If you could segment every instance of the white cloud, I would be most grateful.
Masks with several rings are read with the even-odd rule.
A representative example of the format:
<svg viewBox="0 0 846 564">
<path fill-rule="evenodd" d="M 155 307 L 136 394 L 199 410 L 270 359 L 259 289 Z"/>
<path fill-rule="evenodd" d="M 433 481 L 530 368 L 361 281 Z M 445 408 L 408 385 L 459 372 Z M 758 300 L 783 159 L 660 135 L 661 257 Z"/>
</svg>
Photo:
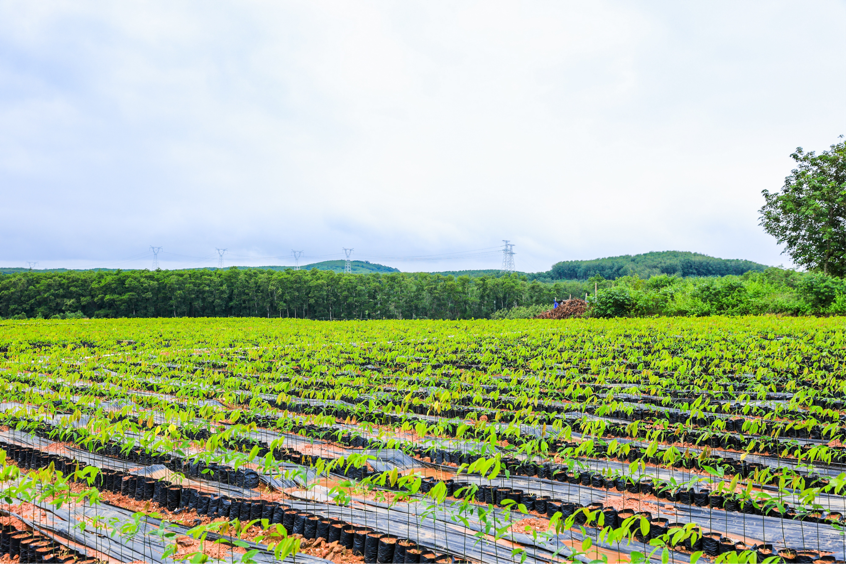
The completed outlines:
<svg viewBox="0 0 846 564">
<path fill-rule="evenodd" d="M 539 271 L 558 260 L 678 248 L 775 264 L 787 261 L 756 224 L 761 188 L 776 189 L 792 166 L 788 154 L 797 145 L 823 150 L 846 130 L 844 38 L 846 7 L 836 2 L 803 5 L 772 3 L 690 5 L 618 2 L 573 3 L 459 2 L 312 2 L 205 4 L 79 2 L 60 4 L 21 3 L 0 5 L 0 178 L 6 218 L 0 227 L 7 265 L 38 259 L 41 265 L 102 264 L 143 253 L 149 244 L 163 245 L 175 264 L 215 263 L 214 247 L 227 247 L 238 262 L 264 263 L 297 247 L 313 257 L 341 255 L 341 246 L 355 246 L 357 258 L 380 258 L 406 269 L 497 267 L 496 253 L 439 261 L 402 261 L 398 258 L 494 247 L 505 237 L 516 243 L 518 268 Z"/>
</svg>

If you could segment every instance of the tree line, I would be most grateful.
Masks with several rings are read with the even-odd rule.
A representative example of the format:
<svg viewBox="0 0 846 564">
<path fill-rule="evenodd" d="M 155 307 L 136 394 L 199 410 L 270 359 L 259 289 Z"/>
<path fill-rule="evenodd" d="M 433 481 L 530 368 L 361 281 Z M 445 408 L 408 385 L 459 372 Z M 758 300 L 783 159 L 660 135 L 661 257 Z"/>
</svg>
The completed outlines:
<svg viewBox="0 0 846 564">
<path fill-rule="evenodd" d="M 503 276 L 459 277 L 425 273 L 347 274 L 316 270 L 284 271 L 230 269 L 222 270 L 28 272 L 0 277 L 0 317 L 19 319 L 46 318 L 161 317 L 280 317 L 328 320 L 376 319 L 476 319 L 529 318 L 552 306 L 554 298 L 587 297 L 590 317 L 741 315 L 747 314 L 846 315 L 846 280 L 817 273 L 805 273 L 776 268 L 734 276 L 691 278 L 661 275 L 645 279 L 633 275 L 607 281 L 596 275 L 588 281 L 539 282 L 517 274 Z"/>
<path fill-rule="evenodd" d="M 455 319 L 488 318 L 498 311 L 519 306 L 551 306 L 554 298 L 587 291 L 578 283 L 544 284 L 519 275 L 471 278 L 422 273 L 344 274 L 313 269 L 296 271 L 246 270 L 231 268 L 224 270 L 140 270 L 101 272 L 91 271 L 47 272 L 32 271 L 0 277 L 0 316 L 5 318 L 100 317 L 200 317 L 249 316 L 321 319 Z"/>
</svg>

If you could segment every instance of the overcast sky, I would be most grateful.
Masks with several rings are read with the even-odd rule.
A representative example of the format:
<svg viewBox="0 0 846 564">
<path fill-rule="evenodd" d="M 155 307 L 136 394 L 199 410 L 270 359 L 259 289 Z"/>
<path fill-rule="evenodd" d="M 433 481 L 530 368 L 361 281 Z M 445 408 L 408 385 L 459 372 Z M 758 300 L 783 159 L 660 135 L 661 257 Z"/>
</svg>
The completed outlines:
<svg viewBox="0 0 846 564">
<path fill-rule="evenodd" d="M 75 267 L 149 268 L 152 245 L 161 246 L 160 263 L 167 268 L 217 265 L 216 248 L 226 248 L 225 264 L 292 264 L 291 249 L 304 250 L 302 263 L 343 257 L 342 247 L 354 247 L 353 258 L 417 270 L 499 268 L 503 238 L 513 241 L 518 270 L 547 270 L 555 261 L 667 250 L 685 250 L 776 265 L 790 262 L 757 224 L 762 189 L 778 190 L 791 167 L 790 153 L 798 146 L 821 152 L 846 131 L 846 1 L 778 2 L 493 2 L 374 2 L 300 2 L 0 2 L 0 266 Z"/>
</svg>

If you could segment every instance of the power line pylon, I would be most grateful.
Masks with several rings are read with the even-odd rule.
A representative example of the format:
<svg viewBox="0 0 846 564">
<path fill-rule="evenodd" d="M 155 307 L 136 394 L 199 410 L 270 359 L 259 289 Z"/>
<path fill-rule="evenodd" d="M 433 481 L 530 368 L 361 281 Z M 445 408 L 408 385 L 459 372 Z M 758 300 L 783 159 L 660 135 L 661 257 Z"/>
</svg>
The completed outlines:
<svg viewBox="0 0 846 564">
<path fill-rule="evenodd" d="M 39 263 L 36 261 L 27 261 L 28 267 L 30 271 L 34 268 L 33 267 L 37 265 Z"/>
<path fill-rule="evenodd" d="M 510 243 L 509 240 L 503 240 L 504 244 L 503 253 L 502 272 L 507 273 L 511 273 L 515 271 L 514 254 L 513 249 L 515 245 Z"/>
<path fill-rule="evenodd" d="M 223 268 L 223 259 L 224 253 L 228 250 L 226 249 L 222 249 L 218 248 L 216 249 L 219 255 L 218 268 Z"/>
<path fill-rule="evenodd" d="M 346 256 L 345 265 L 345 273 L 347 274 L 351 274 L 351 263 L 350 259 L 351 253 L 355 250 L 352 248 L 343 248 L 344 251 Z"/>
<path fill-rule="evenodd" d="M 292 253 L 295 261 L 295 270 L 299 271 L 299 259 L 303 252 L 302 250 L 297 251 L 293 250 L 292 249 Z"/>
<path fill-rule="evenodd" d="M 158 269 L 159 268 L 158 259 L 158 254 L 162 249 L 162 247 L 157 247 L 151 246 L 150 248 L 153 254 L 152 270 L 154 271 Z"/>
</svg>

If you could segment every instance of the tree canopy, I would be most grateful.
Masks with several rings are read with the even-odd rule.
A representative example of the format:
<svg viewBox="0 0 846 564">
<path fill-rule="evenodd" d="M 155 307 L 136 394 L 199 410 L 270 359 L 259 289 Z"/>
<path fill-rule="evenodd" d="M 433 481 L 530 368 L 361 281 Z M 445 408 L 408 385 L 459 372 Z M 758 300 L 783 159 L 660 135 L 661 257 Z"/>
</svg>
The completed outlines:
<svg viewBox="0 0 846 564">
<path fill-rule="evenodd" d="M 798 165 L 786 178 L 783 188 L 778 192 L 762 191 L 766 203 L 760 210 L 760 225 L 781 244 L 785 245 L 785 253 L 789 255 L 796 265 L 842 278 L 846 272 L 846 167 L 846 142 L 841 141 L 818 155 L 813 152 L 805 152 L 800 146 L 791 156 Z"/>
<path fill-rule="evenodd" d="M 30 271 L 0 277 L 0 318 L 163 317 L 281 317 L 338 320 L 363 319 L 448 319 L 532 317 L 552 306 L 554 300 L 589 297 L 595 316 L 692 315 L 784 313 L 789 314 L 846 314 L 846 279 L 772 268 L 739 276 L 685 278 L 665 275 L 644 279 L 633 275 L 612 280 L 539 282 L 516 274 L 493 277 L 445 276 L 424 273 L 346 274 L 318 270 L 282 271 L 231 268 L 218 270 L 148 271 L 144 270 L 100 272 L 88 271 L 52 272 Z"/>
</svg>

